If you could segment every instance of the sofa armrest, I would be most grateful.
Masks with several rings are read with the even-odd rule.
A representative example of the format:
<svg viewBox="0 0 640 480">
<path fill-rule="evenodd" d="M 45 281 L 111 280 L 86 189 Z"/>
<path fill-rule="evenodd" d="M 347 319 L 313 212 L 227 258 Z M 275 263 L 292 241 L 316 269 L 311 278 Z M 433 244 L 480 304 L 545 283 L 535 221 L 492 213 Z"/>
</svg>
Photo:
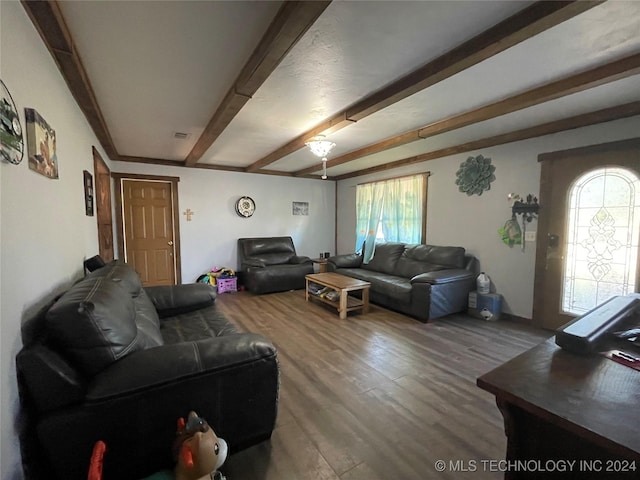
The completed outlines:
<svg viewBox="0 0 640 480">
<path fill-rule="evenodd" d="M 327 262 L 336 268 L 357 268 L 361 267 L 362 263 L 362 256 L 354 253 L 352 254 L 337 255 L 329 258 Z"/>
<path fill-rule="evenodd" d="M 311 263 L 311 261 L 310 257 L 306 256 L 293 256 L 289 261 L 289 263 L 294 264 L 300 264 Z"/>
<path fill-rule="evenodd" d="M 148 391 L 153 388 L 166 387 L 173 389 L 181 389 L 180 384 L 203 375 L 212 375 L 255 362 L 276 357 L 276 350 L 272 343 L 260 335 L 252 333 L 238 333 L 219 337 L 214 337 L 196 341 L 165 345 L 132 353 L 96 375 L 90 384 L 87 394 L 87 401 L 100 401 Z"/>
<path fill-rule="evenodd" d="M 145 291 L 154 304 L 160 318 L 167 317 L 200 309 L 212 305 L 216 297 L 216 292 L 214 288 L 207 284 L 197 283 L 195 284 L 187 284 L 167 286 L 160 286 L 144 287 Z"/>
<path fill-rule="evenodd" d="M 16 363 L 19 386 L 39 413 L 45 412 L 81 402 L 85 394 L 86 385 L 84 379 L 67 361 L 54 351 L 41 344 L 35 344 L 28 348 L 21 349 L 16 358 Z"/>
<path fill-rule="evenodd" d="M 441 270 L 423 273 L 415 276 L 411 279 L 411 284 L 422 283 L 428 283 L 434 285 L 452 283 L 452 282 L 467 281 L 475 277 L 475 274 L 465 269 L 444 269 L 446 270 Z"/>
</svg>

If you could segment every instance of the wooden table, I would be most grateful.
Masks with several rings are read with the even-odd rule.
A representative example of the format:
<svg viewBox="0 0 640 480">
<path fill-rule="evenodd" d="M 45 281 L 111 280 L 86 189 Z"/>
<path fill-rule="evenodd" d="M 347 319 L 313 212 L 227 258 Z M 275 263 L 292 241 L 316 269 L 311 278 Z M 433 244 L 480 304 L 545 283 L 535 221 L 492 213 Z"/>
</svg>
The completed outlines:
<svg viewBox="0 0 640 480">
<path fill-rule="evenodd" d="M 319 273 L 325 273 L 327 269 L 327 259 L 325 258 L 314 258 L 316 259 L 311 259 L 314 264 L 318 264 L 319 266 Z"/>
<path fill-rule="evenodd" d="M 310 297 L 315 298 L 338 309 L 340 319 L 345 319 L 349 311 L 361 309 L 363 313 L 367 313 L 369 309 L 369 293 L 370 283 L 335 273 L 330 272 L 328 273 L 322 273 L 306 275 L 305 299 L 308 303 Z M 327 287 L 340 292 L 338 303 L 316 295 L 310 294 L 308 285 L 312 282 Z M 362 291 L 362 300 L 348 294 L 353 291 Z"/>
<path fill-rule="evenodd" d="M 541 473 L 544 463 L 530 465 L 540 471 L 525 471 L 515 468 L 505 472 L 505 479 L 561 478 L 566 479 L 613 479 L 640 478 L 640 372 L 615 362 L 598 354 L 583 356 L 573 354 L 558 347 L 552 338 L 477 379 L 477 386 L 496 395 L 497 404 L 504 418 L 507 441 L 506 460 L 551 461 L 566 460 L 570 471 Z"/>
</svg>

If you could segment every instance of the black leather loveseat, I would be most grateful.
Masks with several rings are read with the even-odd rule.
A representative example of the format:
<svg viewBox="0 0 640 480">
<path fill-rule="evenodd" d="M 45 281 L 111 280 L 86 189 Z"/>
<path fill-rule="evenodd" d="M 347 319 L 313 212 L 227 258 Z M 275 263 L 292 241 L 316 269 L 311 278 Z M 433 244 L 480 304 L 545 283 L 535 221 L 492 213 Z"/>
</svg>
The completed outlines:
<svg viewBox="0 0 640 480">
<path fill-rule="evenodd" d="M 313 263 L 308 256 L 297 256 L 292 237 L 285 237 L 243 238 L 238 239 L 238 267 L 242 272 L 244 285 L 249 291 L 258 294 L 305 289 L 305 275 L 314 273 Z"/>
<path fill-rule="evenodd" d="M 329 258 L 327 264 L 327 270 L 370 282 L 370 302 L 410 315 L 423 322 L 467 309 L 468 293 L 474 289 L 478 266 L 475 256 L 467 255 L 463 247 L 420 245 L 412 245 L 401 243 L 384 243 L 376 245 L 374 257 L 365 265 L 360 254 L 340 255 Z"/>
<path fill-rule="evenodd" d="M 269 438 L 273 430 L 277 412 L 279 373 L 276 351 L 271 342 L 260 335 L 240 332 L 216 310 L 214 291 L 210 285 L 198 284 L 143 288 L 135 271 L 123 263 L 114 262 L 96 270 L 74 285 L 41 315 L 23 325 L 23 348 L 16 357 L 20 396 L 26 419 L 22 443 L 27 478 L 49 478 L 63 480 L 85 479 L 93 446 L 98 439 L 106 442 L 105 479 L 138 479 L 173 465 L 172 448 L 177 420 L 195 409 L 229 445 L 232 452 Z"/>
</svg>

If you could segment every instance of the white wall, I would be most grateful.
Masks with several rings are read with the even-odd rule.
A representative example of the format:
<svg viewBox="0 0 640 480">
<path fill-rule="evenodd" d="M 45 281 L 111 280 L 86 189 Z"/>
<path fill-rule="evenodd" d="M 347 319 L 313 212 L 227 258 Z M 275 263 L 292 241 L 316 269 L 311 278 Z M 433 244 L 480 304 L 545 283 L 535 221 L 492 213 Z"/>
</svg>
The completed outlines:
<svg viewBox="0 0 640 480">
<path fill-rule="evenodd" d="M 640 128 L 640 116 L 538 138 L 485 149 L 480 151 L 446 157 L 379 173 L 338 181 L 337 253 L 353 253 L 355 246 L 355 185 L 368 181 L 413 173 L 429 171 L 427 229 L 427 244 L 463 246 L 480 260 L 481 267 L 491 278 L 494 288 L 504 296 L 503 311 L 525 318 L 532 318 L 535 251 L 536 243 L 527 243 L 523 253 L 520 246 L 509 247 L 502 242 L 497 232 L 511 216 L 510 204 L 507 200 L 508 193 L 513 192 L 525 196 L 530 193 L 538 197 L 539 191 L 540 169 L 537 156 L 541 153 L 636 137 Z M 496 180 L 491 184 L 491 188 L 480 196 L 475 195 L 470 197 L 460 192 L 455 184 L 456 173 L 462 163 L 470 156 L 480 155 L 492 158 L 492 164 L 496 166 Z M 526 228 L 532 231 L 537 230 L 537 223 L 534 219 Z"/>
<path fill-rule="evenodd" d="M 18 416 L 18 401 L 15 374 L 15 356 L 21 346 L 20 331 L 21 323 L 37 305 L 82 275 L 82 263 L 85 258 L 97 253 L 97 229 L 95 217 L 86 217 L 84 211 L 83 170 L 93 171 L 92 146 L 98 143 L 67 87 L 50 55 L 19 2 L 1 1 L 0 5 L 1 39 L 0 62 L 2 79 L 10 90 L 20 114 L 24 132 L 24 107 L 35 108 L 56 131 L 60 179 L 52 180 L 30 170 L 26 156 L 18 166 L 0 161 L 0 257 L 1 339 L 0 352 L 1 446 L 0 479 L 22 479 L 16 427 Z"/>
<path fill-rule="evenodd" d="M 183 284 L 192 282 L 215 266 L 237 268 L 237 239 L 244 237 L 288 236 L 293 238 L 297 253 L 315 258 L 322 251 L 335 252 L 335 182 L 310 179 L 295 179 L 288 177 L 186 168 L 117 162 L 112 162 L 113 172 L 171 176 L 181 177 L 178 186 L 179 195 L 182 278 Z M 250 197 L 256 202 L 256 211 L 251 218 L 241 218 L 235 212 L 235 203 L 238 198 L 245 195 Z M 292 214 L 292 201 L 309 203 L 309 216 L 302 216 Z M 187 221 L 184 212 L 189 209 L 194 212 L 191 221 Z"/>
</svg>

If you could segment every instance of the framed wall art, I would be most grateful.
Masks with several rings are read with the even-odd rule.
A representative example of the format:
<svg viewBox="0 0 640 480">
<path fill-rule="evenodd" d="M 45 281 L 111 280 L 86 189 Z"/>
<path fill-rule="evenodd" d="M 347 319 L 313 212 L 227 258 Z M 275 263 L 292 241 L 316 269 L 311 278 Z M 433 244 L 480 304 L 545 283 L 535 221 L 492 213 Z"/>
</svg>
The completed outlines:
<svg viewBox="0 0 640 480">
<path fill-rule="evenodd" d="M 301 215 L 308 216 L 309 214 L 309 203 L 307 202 L 298 202 L 294 201 L 293 203 L 292 201 L 292 214 L 295 215 Z"/>
<path fill-rule="evenodd" d="M 94 197 L 93 178 L 90 172 L 84 169 L 83 174 L 84 193 L 85 205 L 85 212 L 87 216 L 94 216 Z"/>
<path fill-rule="evenodd" d="M 25 117 L 27 140 L 27 147 L 29 168 L 51 179 L 58 179 L 58 163 L 56 145 L 56 136 L 55 132 L 36 110 L 29 108 L 25 108 Z"/>
</svg>

